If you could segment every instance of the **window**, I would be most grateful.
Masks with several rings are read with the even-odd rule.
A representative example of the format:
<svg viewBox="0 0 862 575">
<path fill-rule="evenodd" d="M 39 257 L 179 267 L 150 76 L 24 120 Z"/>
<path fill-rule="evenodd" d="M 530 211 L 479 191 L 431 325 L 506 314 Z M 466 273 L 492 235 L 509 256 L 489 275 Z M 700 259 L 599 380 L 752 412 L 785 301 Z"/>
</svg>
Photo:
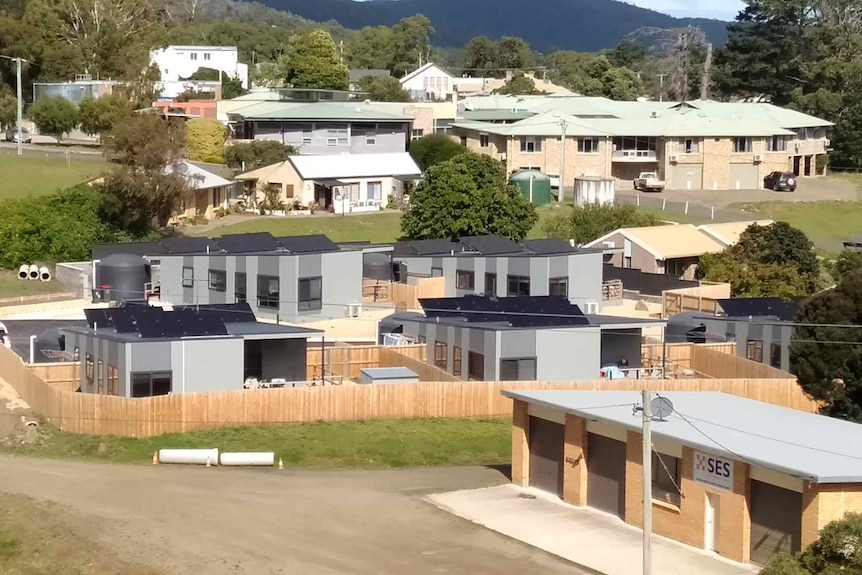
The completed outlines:
<svg viewBox="0 0 862 575">
<path fill-rule="evenodd" d="M 465 290 L 475 290 L 475 275 L 473 271 L 456 270 L 456 289 Z"/>
<path fill-rule="evenodd" d="M 209 272 L 208 281 L 209 289 L 213 291 L 222 292 L 226 292 L 226 271 L 222 270 L 216 270 L 210 269 Z"/>
<path fill-rule="evenodd" d="M 313 128 L 312 124 L 300 124 L 299 126 L 301 130 L 302 138 L 302 144 L 311 144 L 313 135 Z"/>
<path fill-rule="evenodd" d="M 441 277 L 443 276 L 443 272 L 442 268 L 436 267 L 432 267 L 431 270 L 431 277 Z"/>
<path fill-rule="evenodd" d="M 207 61 L 209 61 L 211 58 L 211 54 L 209 53 L 204 53 L 203 55 L 203 59 Z"/>
<path fill-rule="evenodd" d="M 422 138 L 424 134 L 424 130 L 422 129 L 412 129 L 411 134 L 411 140 L 418 140 Z"/>
<path fill-rule="evenodd" d="M 507 278 L 507 296 L 530 296 L 530 278 L 525 276 L 515 276 L 509 275 Z"/>
<path fill-rule="evenodd" d="M 114 366 L 109 364 L 107 370 L 108 381 L 107 392 L 108 395 L 119 395 L 119 374 L 118 369 Z"/>
<path fill-rule="evenodd" d="M 699 153 L 699 140 L 692 138 L 685 138 L 680 140 L 680 146 L 682 153 L 687 154 L 695 154 Z"/>
<path fill-rule="evenodd" d="M 172 390 L 172 376 L 171 372 L 159 372 L 155 373 L 131 373 L 131 397 L 135 398 L 157 396 L 170 394 Z"/>
<path fill-rule="evenodd" d="M 591 138 L 578 138 L 578 152 L 588 154 L 597 154 L 599 151 L 599 142 L 598 138 L 593 137 Z"/>
<path fill-rule="evenodd" d="M 258 307 L 274 309 L 279 309 L 279 278 L 276 276 L 258 275 L 257 280 L 257 291 Z"/>
<path fill-rule="evenodd" d="M 294 185 L 292 184 L 286 184 L 285 187 L 285 197 L 288 198 L 293 198 L 294 196 Z"/>
<path fill-rule="evenodd" d="M 752 139 L 749 137 L 733 137 L 733 153 L 750 153 L 752 150 Z"/>
<path fill-rule="evenodd" d="M 480 147 L 485 148 L 489 147 L 489 135 L 487 134 L 481 134 L 480 133 L 479 138 Z"/>
<path fill-rule="evenodd" d="M 85 370 L 86 378 L 89 383 L 93 383 L 94 379 L 94 359 L 91 354 L 87 353 L 85 356 Z"/>
<path fill-rule="evenodd" d="M 446 342 L 442 342 L 436 341 L 434 349 L 434 365 L 438 368 L 445 370 L 447 370 L 448 365 L 448 347 Z"/>
<path fill-rule="evenodd" d="M 496 295 L 497 291 L 497 275 L 494 273 L 485 273 L 485 284 L 484 295 Z"/>
<path fill-rule="evenodd" d="M 468 353 L 468 378 L 471 380 L 484 381 L 484 355 L 472 351 Z"/>
<path fill-rule="evenodd" d="M 532 137 L 520 137 L 520 151 L 523 153 L 540 153 L 542 150 L 542 140 L 538 138 Z"/>
<path fill-rule="evenodd" d="M 197 59 L 198 54 L 194 52 L 191 52 L 190 54 L 190 58 L 192 61 L 196 61 L 198 58 Z"/>
<path fill-rule="evenodd" d="M 773 136 L 767 139 L 767 151 L 772 152 L 781 152 L 786 151 L 787 147 L 787 138 L 784 136 Z"/>
<path fill-rule="evenodd" d="M 305 278 L 299 279 L 299 298 L 298 311 L 318 310 L 322 309 L 322 277 L 315 277 L 313 278 Z"/>
<path fill-rule="evenodd" d="M 235 275 L 235 299 L 238 303 L 247 301 L 247 277 L 246 273 L 238 272 Z"/>
<path fill-rule="evenodd" d="M 680 505 L 680 492 L 677 486 L 680 486 L 680 473 L 681 463 L 679 458 L 659 453 L 653 451 L 651 468 L 652 474 L 652 499 L 678 506 Z"/>
<path fill-rule="evenodd" d="M 182 269 L 182 287 L 187 288 L 193 287 L 194 283 L 194 271 L 193 267 L 184 266 Z"/>
<path fill-rule="evenodd" d="M 349 144 L 348 135 L 348 131 L 347 127 L 333 126 L 327 126 L 327 146 L 345 146 Z"/>
<path fill-rule="evenodd" d="M 453 346 L 453 369 L 452 373 L 456 376 L 461 376 L 462 370 L 462 355 L 461 348 L 457 346 Z"/>
<path fill-rule="evenodd" d="M 367 187 L 367 198 L 369 201 L 382 202 L 382 182 L 378 181 L 374 182 L 368 182 Z"/>
<path fill-rule="evenodd" d="M 97 364 L 98 370 L 98 374 L 97 385 L 98 393 L 100 394 L 104 393 L 105 380 L 104 363 L 102 360 L 98 360 Z"/>
<path fill-rule="evenodd" d="M 466 136 L 461 136 L 460 139 L 460 145 L 466 147 L 468 143 L 468 140 Z"/>
<path fill-rule="evenodd" d="M 781 360 L 782 356 L 781 343 L 771 343 L 770 350 L 770 365 L 778 369 L 781 369 Z"/>
<path fill-rule="evenodd" d="M 758 362 L 763 362 L 763 342 L 759 340 L 748 340 L 747 345 L 746 355 L 747 359 Z"/>
<path fill-rule="evenodd" d="M 550 296 L 559 296 L 568 297 L 568 277 L 559 277 L 557 278 L 550 278 L 549 283 L 549 290 L 548 292 Z"/>
<path fill-rule="evenodd" d="M 365 137 L 365 143 L 368 145 L 376 145 L 376 124 L 356 124 L 352 126 L 352 134 L 356 139 Z"/>
<path fill-rule="evenodd" d="M 521 359 L 509 359 L 501 360 L 499 381 L 534 381 L 536 378 L 536 358 L 525 358 Z"/>
</svg>

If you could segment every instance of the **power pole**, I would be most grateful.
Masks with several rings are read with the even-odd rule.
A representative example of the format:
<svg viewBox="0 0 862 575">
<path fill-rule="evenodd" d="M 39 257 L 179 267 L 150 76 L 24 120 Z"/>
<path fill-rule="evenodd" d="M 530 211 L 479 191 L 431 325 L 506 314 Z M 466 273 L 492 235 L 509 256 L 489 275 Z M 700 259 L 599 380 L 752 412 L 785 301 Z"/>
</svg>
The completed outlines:
<svg viewBox="0 0 862 575">
<path fill-rule="evenodd" d="M 666 74 L 658 74 L 658 77 L 660 81 L 660 86 L 659 101 L 662 102 L 663 100 L 663 95 L 664 91 L 663 87 L 664 83 L 664 78 L 668 76 L 669 74 L 664 73 Z"/>
<path fill-rule="evenodd" d="M 23 141 L 22 126 L 23 116 L 22 79 L 22 58 L 19 57 L 15 59 L 16 61 L 17 97 L 17 155 L 23 155 Z"/>
<path fill-rule="evenodd" d="M 677 48 L 677 65 L 674 71 L 675 99 L 680 100 L 686 100 L 688 96 L 689 88 L 688 68 L 691 43 L 691 32 L 687 29 L 679 33 Z"/>
<path fill-rule="evenodd" d="M 643 575 L 651 575 L 651 545 L 652 523 L 652 477 L 651 466 L 652 462 L 651 429 L 652 412 L 651 407 L 651 391 L 642 391 L 642 415 L 643 463 L 642 467 L 643 473 Z"/>
<path fill-rule="evenodd" d="M 342 39 L 339 43 L 340 61 L 340 62 L 343 66 L 344 46 L 344 42 Z"/>
<path fill-rule="evenodd" d="M 565 180 L 566 145 L 567 122 L 566 118 L 561 117 L 559 121 L 561 128 L 561 158 L 560 173 L 559 196 L 559 201 L 563 202 L 564 198 Z"/>
<path fill-rule="evenodd" d="M 704 66 L 704 68 L 701 85 L 701 94 L 700 96 L 701 100 L 708 100 L 709 98 L 710 75 L 711 71 L 711 64 L 713 48 L 711 43 L 707 45 L 707 51 Z"/>
</svg>

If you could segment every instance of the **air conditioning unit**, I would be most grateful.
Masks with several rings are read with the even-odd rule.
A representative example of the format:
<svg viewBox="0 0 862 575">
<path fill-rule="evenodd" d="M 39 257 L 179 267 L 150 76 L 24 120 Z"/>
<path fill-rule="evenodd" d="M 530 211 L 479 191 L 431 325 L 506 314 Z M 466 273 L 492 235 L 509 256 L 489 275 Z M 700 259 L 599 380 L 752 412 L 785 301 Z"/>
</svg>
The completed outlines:
<svg viewBox="0 0 862 575">
<path fill-rule="evenodd" d="M 507 154 L 505 153 L 500 153 L 499 156 L 500 161 L 501 161 L 505 162 L 507 159 Z"/>
<path fill-rule="evenodd" d="M 678 155 L 670 155 L 670 162 L 673 163 L 677 163 L 678 161 Z"/>
<path fill-rule="evenodd" d="M 585 302 L 585 313 L 590 314 L 599 314 L 599 307 L 598 302 L 593 301 Z"/>
<path fill-rule="evenodd" d="M 754 157 L 754 162 L 761 162 L 763 159 L 762 155 L 760 154 L 755 154 Z"/>
<path fill-rule="evenodd" d="M 355 302 L 352 304 L 348 304 L 347 309 L 347 316 L 353 318 L 360 317 L 362 312 L 362 306 L 359 302 Z"/>
</svg>

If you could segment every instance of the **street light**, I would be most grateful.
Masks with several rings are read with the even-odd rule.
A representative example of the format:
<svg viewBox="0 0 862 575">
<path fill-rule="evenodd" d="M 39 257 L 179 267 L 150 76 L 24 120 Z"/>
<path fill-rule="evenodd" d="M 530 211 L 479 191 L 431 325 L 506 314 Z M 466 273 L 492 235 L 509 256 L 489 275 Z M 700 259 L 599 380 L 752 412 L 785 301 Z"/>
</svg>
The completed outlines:
<svg viewBox="0 0 862 575">
<path fill-rule="evenodd" d="M 16 63 L 17 95 L 17 155 L 23 155 L 22 110 L 22 63 L 27 61 L 22 58 L 0 55 L 1 58 L 17 62 Z"/>
</svg>

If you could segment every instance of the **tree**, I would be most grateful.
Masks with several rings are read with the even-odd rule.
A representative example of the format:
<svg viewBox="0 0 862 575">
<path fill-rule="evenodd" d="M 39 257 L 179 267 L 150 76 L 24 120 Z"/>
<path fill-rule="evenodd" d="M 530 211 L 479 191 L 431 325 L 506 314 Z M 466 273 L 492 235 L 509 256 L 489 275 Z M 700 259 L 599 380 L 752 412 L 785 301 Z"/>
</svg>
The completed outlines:
<svg viewBox="0 0 862 575">
<path fill-rule="evenodd" d="M 4 129 L 8 129 L 17 125 L 17 97 L 7 90 L 0 90 L 0 126 Z"/>
<path fill-rule="evenodd" d="M 835 276 L 840 280 L 841 279 L 857 270 L 862 269 L 862 251 L 858 250 L 844 250 L 836 260 L 833 267 Z"/>
<path fill-rule="evenodd" d="M 794 268 L 805 281 L 807 289 L 815 290 L 819 281 L 820 265 L 812 243 L 802 231 L 784 222 L 776 222 L 766 226 L 752 225 L 741 234 L 738 241 L 731 249 L 738 260 L 766 264 L 785 265 Z"/>
<path fill-rule="evenodd" d="M 467 151 L 464 147 L 445 134 L 431 134 L 411 142 L 409 152 L 420 168 L 424 171 L 433 166 L 448 160 Z"/>
<path fill-rule="evenodd" d="M 412 195 L 410 205 L 402 216 L 401 227 L 404 237 L 412 239 L 449 238 L 494 234 L 517 240 L 523 239 L 538 219 L 535 209 L 516 187 L 507 183 L 505 168 L 501 162 L 484 155 L 465 153 L 431 167 L 425 173 L 424 178 Z"/>
<path fill-rule="evenodd" d="M 795 319 L 797 323 L 794 340 L 791 344 L 790 355 L 791 372 L 796 375 L 801 386 L 809 395 L 825 404 L 823 411 L 831 416 L 862 422 L 862 328 L 840 328 L 835 325 L 859 325 L 862 321 L 862 270 L 858 269 L 843 277 L 835 289 L 819 293 L 802 303 Z"/>
<path fill-rule="evenodd" d="M 426 16 L 416 15 L 402 19 L 392 27 L 393 42 L 391 48 L 391 63 L 389 68 L 394 77 L 400 77 L 414 68 L 419 60 L 426 61 L 430 60 L 430 39 L 435 32 L 430 20 Z"/>
<path fill-rule="evenodd" d="M 387 69 L 391 71 L 393 55 L 392 48 L 394 41 L 394 37 L 392 29 L 386 26 L 364 27 L 358 32 L 348 37 L 346 50 L 351 69 Z"/>
<path fill-rule="evenodd" d="M 296 152 L 292 146 L 269 140 L 255 140 L 250 142 L 239 142 L 228 146 L 225 151 L 225 159 L 228 166 L 232 168 L 247 171 L 275 164 L 285 160 Z"/>
<path fill-rule="evenodd" d="M 236 75 L 223 74 L 221 83 L 222 91 L 222 99 L 229 100 L 243 95 L 249 92 L 242 86 L 242 80 Z"/>
<path fill-rule="evenodd" d="M 30 117 L 39 129 L 40 133 L 56 137 L 58 141 L 66 134 L 75 128 L 78 124 L 78 111 L 74 104 L 62 97 L 43 97 L 36 101 L 30 111 Z"/>
<path fill-rule="evenodd" d="M 361 90 L 369 93 L 369 97 L 372 101 L 387 102 L 407 102 L 411 101 L 410 93 L 404 89 L 398 79 L 390 76 L 369 77 L 361 78 L 360 83 Z"/>
<path fill-rule="evenodd" d="M 225 148 L 226 132 L 225 127 L 220 121 L 213 119 L 200 118 L 189 120 L 185 125 L 185 156 L 188 160 L 211 163 L 225 163 Z"/>
<path fill-rule="evenodd" d="M 588 204 L 570 209 L 566 208 L 555 214 L 546 221 L 543 227 L 544 232 L 547 236 L 567 240 L 572 239 L 578 244 L 583 245 L 599 238 L 619 228 L 661 225 L 660 219 L 651 213 L 642 212 L 633 206 L 625 204 Z"/>
<path fill-rule="evenodd" d="M 602 75 L 603 93 L 606 97 L 615 100 L 635 100 L 644 93 L 644 88 L 640 79 L 636 73 L 626 68 L 611 68 Z"/>
<path fill-rule="evenodd" d="M 487 74 L 494 76 L 501 75 L 502 70 L 493 70 L 498 64 L 498 50 L 497 43 L 486 36 L 480 36 L 472 39 L 466 44 L 464 59 L 466 71 L 475 76 L 484 76 Z"/>
<path fill-rule="evenodd" d="M 80 128 L 83 132 L 89 135 L 102 135 L 110 131 L 119 120 L 129 117 L 134 111 L 131 102 L 121 95 L 110 95 L 97 98 L 85 97 L 78 106 L 78 113 Z"/>
<path fill-rule="evenodd" d="M 256 85 L 270 88 L 283 87 L 285 80 L 285 71 L 278 62 L 261 62 L 256 70 L 252 71 L 252 82 Z"/>
<path fill-rule="evenodd" d="M 348 73 L 347 68 L 340 60 L 338 49 L 329 33 L 322 29 L 317 29 L 295 36 L 290 42 L 287 55 L 282 60 L 287 82 L 298 88 L 338 90 L 345 90 L 348 86 Z"/>
<path fill-rule="evenodd" d="M 835 575 L 839 574 L 858 575 L 862 570 L 862 554 L 857 544 L 862 538 L 862 515 L 855 513 L 846 513 L 842 519 L 832 521 L 821 529 L 818 539 L 795 557 L 783 554 L 773 557 L 761 571 L 759 575 Z"/>
<path fill-rule="evenodd" d="M 511 77 L 504 85 L 504 86 L 495 91 L 495 93 L 513 95 L 522 95 L 537 94 L 541 92 L 537 90 L 533 80 L 525 76 L 523 72 L 518 72 Z"/>
<path fill-rule="evenodd" d="M 628 39 L 623 39 L 614 49 L 607 52 L 607 57 L 614 67 L 624 67 L 633 70 L 640 66 L 647 57 L 647 52 L 643 45 Z"/>
<path fill-rule="evenodd" d="M 174 99 L 175 102 L 186 102 L 198 100 L 214 100 L 216 96 L 215 92 L 207 91 L 199 91 L 193 88 L 186 88 L 183 92 L 179 93 Z"/>
<path fill-rule="evenodd" d="M 528 43 L 521 38 L 509 36 L 503 36 L 497 43 L 497 67 L 506 70 L 515 70 L 527 68 L 534 65 L 534 55 Z"/>
</svg>

